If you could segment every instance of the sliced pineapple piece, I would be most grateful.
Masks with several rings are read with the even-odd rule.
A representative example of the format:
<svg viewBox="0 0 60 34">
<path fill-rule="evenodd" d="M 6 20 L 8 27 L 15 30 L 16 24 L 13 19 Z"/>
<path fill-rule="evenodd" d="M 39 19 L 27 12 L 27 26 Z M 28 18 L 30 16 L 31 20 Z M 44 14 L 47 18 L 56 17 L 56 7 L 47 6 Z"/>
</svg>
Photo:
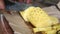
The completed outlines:
<svg viewBox="0 0 60 34">
<path fill-rule="evenodd" d="M 56 34 L 56 30 L 52 30 L 50 31 L 46 31 L 47 34 Z"/>
<path fill-rule="evenodd" d="M 60 30 L 60 24 L 58 24 L 52 27 L 55 28 L 53 29 Z"/>
<path fill-rule="evenodd" d="M 52 30 L 52 27 L 46 27 L 44 28 L 33 28 L 34 33 L 41 31 L 48 31 Z"/>
<path fill-rule="evenodd" d="M 52 24 L 54 25 L 59 23 L 59 22 L 58 18 L 51 16 L 50 17 L 53 23 Z"/>
<path fill-rule="evenodd" d="M 27 18 L 35 27 L 47 27 L 52 25 L 52 22 L 49 16 L 47 15 L 49 14 L 44 13 L 46 12 L 41 9 L 42 8 L 37 7 L 32 10 L 31 8 L 31 11 L 27 10 L 26 9 L 27 13 L 29 11 L 30 12 Z"/>
<path fill-rule="evenodd" d="M 47 34 L 56 34 L 56 31 L 58 31 L 53 29 L 53 31 L 51 27 L 46 27 L 48 28 L 35 28 L 33 29 L 34 33 L 41 32 L 45 32 Z"/>
</svg>

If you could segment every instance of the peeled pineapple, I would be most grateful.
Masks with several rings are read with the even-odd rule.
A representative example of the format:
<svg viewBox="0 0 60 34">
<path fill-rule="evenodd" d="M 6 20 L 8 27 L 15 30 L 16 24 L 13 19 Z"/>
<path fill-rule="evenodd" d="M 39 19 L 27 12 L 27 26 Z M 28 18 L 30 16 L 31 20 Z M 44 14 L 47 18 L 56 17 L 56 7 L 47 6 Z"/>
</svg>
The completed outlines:
<svg viewBox="0 0 60 34">
<path fill-rule="evenodd" d="M 47 27 L 52 25 L 52 22 L 50 18 L 43 10 L 38 7 L 34 8 L 36 7 L 30 7 L 24 11 L 24 13 L 23 17 L 26 21 L 30 21 L 35 27 Z M 45 25 L 45 23 L 46 23 L 46 24 Z"/>
<path fill-rule="evenodd" d="M 35 33 L 40 31 L 45 31 L 47 34 L 55 34 L 57 30 L 60 30 L 60 28 L 59 28 L 60 27 L 59 25 L 56 26 L 56 24 L 58 24 L 59 22 L 58 19 L 55 17 L 50 16 L 44 11 L 41 8 L 38 7 L 30 7 L 28 8 L 22 12 L 20 12 L 25 21 L 29 21 L 31 24 L 34 25 L 36 28 L 33 28 L 33 30 Z M 58 28 L 57 26 L 59 26 Z M 56 29 L 58 29 L 56 30 Z M 53 26 L 52 25 L 53 25 Z M 55 32 L 55 33 L 54 32 Z"/>
</svg>

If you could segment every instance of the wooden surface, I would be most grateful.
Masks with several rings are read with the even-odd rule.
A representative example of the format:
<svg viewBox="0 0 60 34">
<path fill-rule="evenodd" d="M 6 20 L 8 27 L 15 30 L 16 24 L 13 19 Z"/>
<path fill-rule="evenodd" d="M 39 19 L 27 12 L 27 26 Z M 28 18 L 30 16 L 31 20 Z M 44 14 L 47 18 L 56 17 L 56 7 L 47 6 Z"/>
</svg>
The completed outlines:
<svg viewBox="0 0 60 34">
<path fill-rule="evenodd" d="M 11 27 L 12 27 L 16 34 L 32 34 L 32 32 L 30 28 L 28 27 L 20 16 L 21 15 L 16 14 L 14 15 L 4 14 L 7 19 L 8 20 Z"/>
<path fill-rule="evenodd" d="M 50 16 L 54 16 L 60 19 L 60 11 L 58 11 L 58 8 L 57 10 L 55 6 L 50 6 L 52 7 L 46 7 L 42 9 L 45 10 Z"/>
</svg>

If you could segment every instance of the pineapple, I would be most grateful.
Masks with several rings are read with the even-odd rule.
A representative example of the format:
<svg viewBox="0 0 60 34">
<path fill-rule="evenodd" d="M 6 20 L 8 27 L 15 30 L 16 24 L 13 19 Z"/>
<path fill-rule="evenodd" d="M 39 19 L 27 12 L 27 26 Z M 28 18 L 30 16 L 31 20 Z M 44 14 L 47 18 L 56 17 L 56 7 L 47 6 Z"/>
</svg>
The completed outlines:
<svg viewBox="0 0 60 34">
<path fill-rule="evenodd" d="M 34 33 L 42 31 L 43 33 L 43 31 L 47 33 L 48 34 L 56 34 L 57 31 L 60 30 L 60 26 L 58 19 L 56 17 L 50 16 L 44 11 L 40 8 L 38 7 L 30 7 L 28 8 L 22 12 L 20 12 L 25 21 L 29 22 L 37 28 L 33 28 Z M 58 23 L 59 25 L 57 25 Z"/>
<path fill-rule="evenodd" d="M 35 27 L 47 27 L 52 25 L 52 22 L 50 18 L 43 10 L 38 7 L 34 8 L 36 7 L 30 7 L 24 11 L 24 13 L 23 18 L 27 21 L 31 22 Z M 45 23 L 46 23 L 46 24 L 45 25 Z"/>
</svg>

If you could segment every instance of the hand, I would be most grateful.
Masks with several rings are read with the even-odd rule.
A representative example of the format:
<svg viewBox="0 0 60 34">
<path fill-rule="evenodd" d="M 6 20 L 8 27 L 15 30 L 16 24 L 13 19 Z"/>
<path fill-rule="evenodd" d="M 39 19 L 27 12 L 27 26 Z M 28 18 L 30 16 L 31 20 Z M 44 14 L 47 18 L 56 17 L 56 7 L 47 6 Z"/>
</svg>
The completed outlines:
<svg viewBox="0 0 60 34">
<path fill-rule="evenodd" d="M 0 9 L 5 9 L 4 1 L 2 0 L 0 0 Z"/>
</svg>

